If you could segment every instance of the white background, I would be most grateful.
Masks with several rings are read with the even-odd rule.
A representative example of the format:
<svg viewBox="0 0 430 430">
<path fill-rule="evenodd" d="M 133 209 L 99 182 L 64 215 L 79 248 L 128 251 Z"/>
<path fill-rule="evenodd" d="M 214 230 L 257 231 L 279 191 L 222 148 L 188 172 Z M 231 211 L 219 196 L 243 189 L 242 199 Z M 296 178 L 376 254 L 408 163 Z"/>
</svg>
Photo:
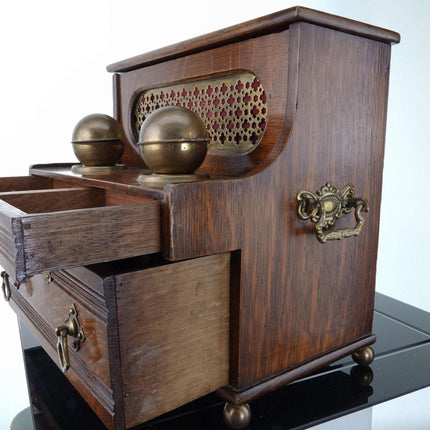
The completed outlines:
<svg viewBox="0 0 430 430">
<path fill-rule="evenodd" d="M 173 43 L 296 5 L 288 0 L 241 1 L 221 0 L 208 2 L 192 0 L 172 1 L 122 1 L 78 0 L 71 2 L 23 0 L 16 2 L 3 2 L 0 11 L 0 125 L 0 176 L 27 175 L 29 164 L 75 161 L 70 142 L 71 134 L 75 123 L 87 114 L 98 112 L 112 114 L 112 79 L 105 69 L 108 64 Z M 428 30 L 430 22 L 430 2 L 423 0 L 406 1 L 402 0 L 303 0 L 299 4 L 401 32 L 402 42 L 392 48 L 392 58 L 377 283 L 377 291 L 430 311 L 429 277 L 430 255 L 429 152 L 429 61 Z M 0 359 L 0 428 L 7 428 L 12 416 L 28 404 L 15 316 L 7 304 L 0 304 L 0 326 L 2 330 L 2 343 Z"/>
</svg>

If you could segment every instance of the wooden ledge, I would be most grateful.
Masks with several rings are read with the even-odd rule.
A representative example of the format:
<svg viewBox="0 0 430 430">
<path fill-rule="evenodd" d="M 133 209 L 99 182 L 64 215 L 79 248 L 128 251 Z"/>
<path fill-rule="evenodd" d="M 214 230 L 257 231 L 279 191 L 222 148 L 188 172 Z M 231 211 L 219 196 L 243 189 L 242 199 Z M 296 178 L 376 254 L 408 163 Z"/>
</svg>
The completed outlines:
<svg viewBox="0 0 430 430">
<path fill-rule="evenodd" d="M 306 22 L 391 44 L 400 42 L 400 35 L 392 31 L 353 20 L 303 7 L 297 6 L 221 30 L 216 31 L 140 55 L 107 66 L 107 72 L 125 72 L 169 60 L 200 52 L 266 34 L 285 30 L 292 24 L 296 22 Z"/>
</svg>

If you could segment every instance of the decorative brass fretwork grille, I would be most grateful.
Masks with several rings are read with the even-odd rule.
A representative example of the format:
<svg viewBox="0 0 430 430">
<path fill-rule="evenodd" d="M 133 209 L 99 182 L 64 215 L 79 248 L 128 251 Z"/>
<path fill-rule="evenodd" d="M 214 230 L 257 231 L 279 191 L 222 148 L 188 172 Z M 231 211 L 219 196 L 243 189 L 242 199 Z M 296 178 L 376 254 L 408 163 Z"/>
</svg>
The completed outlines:
<svg viewBox="0 0 430 430">
<path fill-rule="evenodd" d="M 246 72 L 221 77 L 184 83 L 161 88 L 146 90 L 139 95 L 135 106 L 133 122 L 137 136 L 146 117 L 158 108 L 171 105 L 178 105 L 188 108 L 200 116 L 207 127 L 211 140 L 209 151 L 213 153 L 242 154 L 252 151 L 260 142 L 267 126 L 267 97 L 261 81 L 253 74 Z"/>
</svg>

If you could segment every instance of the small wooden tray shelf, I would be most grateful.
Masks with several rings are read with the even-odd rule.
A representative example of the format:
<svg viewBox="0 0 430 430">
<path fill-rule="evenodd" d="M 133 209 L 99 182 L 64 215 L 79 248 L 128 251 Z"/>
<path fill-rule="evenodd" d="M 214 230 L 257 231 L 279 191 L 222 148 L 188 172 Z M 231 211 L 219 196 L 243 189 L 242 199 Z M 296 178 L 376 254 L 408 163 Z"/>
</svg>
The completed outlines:
<svg viewBox="0 0 430 430">
<path fill-rule="evenodd" d="M 97 188 L 74 188 L 48 189 L 50 179 L 32 177 L 24 178 L 0 178 L 0 263 L 18 284 L 28 277 L 44 272 L 66 268 L 159 252 L 160 248 L 160 217 L 159 202 L 153 200 L 132 204 L 117 204 L 112 196 L 107 200 L 105 190 Z"/>
</svg>

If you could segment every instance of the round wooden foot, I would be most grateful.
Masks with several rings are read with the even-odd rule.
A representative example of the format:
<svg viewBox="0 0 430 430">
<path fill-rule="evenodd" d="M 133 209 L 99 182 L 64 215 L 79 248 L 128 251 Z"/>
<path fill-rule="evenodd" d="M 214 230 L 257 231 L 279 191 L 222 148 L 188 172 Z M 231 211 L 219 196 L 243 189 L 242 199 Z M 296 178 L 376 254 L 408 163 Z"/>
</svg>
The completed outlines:
<svg viewBox="0 0 430 430">
<path fill-rule="evenodd" d="M 366 366 L 373 362 L 374 358 L 374 353 L 373 349 L 369 346 L 360 349 L 354 352 L 351 356 L 354 361 L 358 364 L 362 366 Z"/>
<path fill-rule="evenodd" d="M 230 427 L 234 429 L 243 429 L 247 427 L 250 423 L 251 419 L 251 410 L 249 404 L 246 403 L 241 405 L 234 405 L 227 402 L 224 407 L 223 414 L 226 424 Z"/>
</svg>

